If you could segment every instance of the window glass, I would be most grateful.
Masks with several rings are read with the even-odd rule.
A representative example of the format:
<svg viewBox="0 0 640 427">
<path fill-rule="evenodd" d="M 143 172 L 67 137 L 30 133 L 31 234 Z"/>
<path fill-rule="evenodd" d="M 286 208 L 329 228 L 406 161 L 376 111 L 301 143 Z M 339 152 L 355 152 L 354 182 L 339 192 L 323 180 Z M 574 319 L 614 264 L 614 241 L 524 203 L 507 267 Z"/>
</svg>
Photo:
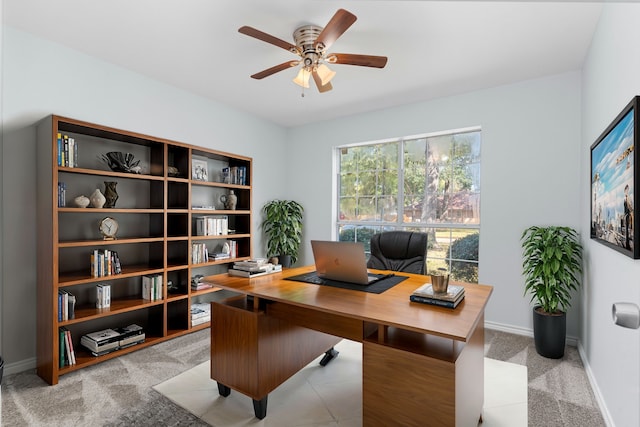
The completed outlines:
<svg viewBox="0 0 640 427">
<path fill-rule="evenodd" d="M 480 222 L 480 166 L 481 130 L 475 129 L 419 136 L 381 143 L 363 144 L 338 148 L 338 211 L 336 220 L 339 241 L 362 241 L 369 252 L 369 240 L 374 233 L 395 229 L 420 231 L 430 234 L 427 255 L 427 271 L 445 267 L 449 269 L 454 280 L 477 282 L 479 264 L 478 249 Z"/>
</svg>

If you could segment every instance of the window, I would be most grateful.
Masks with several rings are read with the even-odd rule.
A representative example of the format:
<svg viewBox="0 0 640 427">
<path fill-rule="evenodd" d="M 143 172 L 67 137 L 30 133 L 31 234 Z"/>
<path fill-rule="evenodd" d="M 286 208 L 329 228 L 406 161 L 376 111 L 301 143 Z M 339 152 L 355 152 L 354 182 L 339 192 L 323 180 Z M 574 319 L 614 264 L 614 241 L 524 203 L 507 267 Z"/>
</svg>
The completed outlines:
<svg viewBox="0 0 640 427">
<path fill-rule="evenodd" d="M 442 267 L 448 267 L 453 279 L 477 283 L 479 262 L 478 250 L 480 223 L 480 160 L 481 132 L 479 128 L 468 129 L 339 147 L 336 149 L 338 210 L 336 219 L 338 240 L 363 242 L 368 253 L 370 239 L 373 234 L 389 230 L 405 230 L 427 232 L 429 236 L 427 255 L 427 272 Z"/>
</svg>

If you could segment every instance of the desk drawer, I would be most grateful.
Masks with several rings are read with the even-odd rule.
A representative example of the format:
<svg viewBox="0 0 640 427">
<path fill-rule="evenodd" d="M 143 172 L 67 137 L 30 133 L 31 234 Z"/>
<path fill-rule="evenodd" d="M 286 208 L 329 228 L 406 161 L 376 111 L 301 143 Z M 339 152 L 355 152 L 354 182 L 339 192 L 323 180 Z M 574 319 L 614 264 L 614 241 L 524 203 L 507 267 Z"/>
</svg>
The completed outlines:
<svg viewBox="0 0 640 427">
<path fill-rule="evenodd" d="M 271 302 L 266 305 L 266 315 L 281 319 L 297 325 L 336 336 L 359 342 L 363 341 L 363 321 L 316 310 L 277 302 Z"/>
</svg>

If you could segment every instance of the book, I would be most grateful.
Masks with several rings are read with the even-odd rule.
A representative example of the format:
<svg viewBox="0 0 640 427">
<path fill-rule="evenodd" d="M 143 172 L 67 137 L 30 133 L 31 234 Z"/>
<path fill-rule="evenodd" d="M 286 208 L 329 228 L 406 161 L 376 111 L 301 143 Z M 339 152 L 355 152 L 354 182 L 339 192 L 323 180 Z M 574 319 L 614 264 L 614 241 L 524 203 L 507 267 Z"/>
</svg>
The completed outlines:
<svg viewBox="0 0 640 427">
<path fill-rule="evenodd" d="M 282 265 L 277 265 L 269 264 L 270 267 L 267 267 L 266 269 L 258 271 L 248 271 L 239 269 L 231 268 L 228 270 L 228 274 L 231 276 L 250 278 L 257 277 L 265 275 L 277 273 L 282 271 Z"/>
<path fill-rule="evenodd" d="M 459 298 L 461 294 L 464 294 L 464 287 L 459 285 L 448 285 L 447 292 L 445 293 L 436 293 L 434 292 L 430 283 L 427 283 L 414 290 L 412 294 L 415 295 L 431 298 L 453 302 Z"/>
<path fill-rule="evenodd" d="M 59 330 L 59 366 L 60 368 L 64 367 L 66 363 L 65 352 L 66 340 L 66 336 L 65 332 L 61 327 Z"/>
<path fill-rule="evenodd" d="M 68 306 L 67 304 L 68 310 L 68 315 L 66 320 L 73 319 L 75 318 L 75 312 L 76 296 L 68 292 L 67 291 Z"/>
<path fill-rule="evenodd" d="M 144 342 L 146 338 L 143 328 L 135 324 L 129 326 L 113 329 L 108 329 L 88 334 L 81 337 L 81 344 L 90 351 L 93 356 L 98 356 L 137 344 Z"/>
<path fill-rule="evenodd" d="M 426 297 L 413 294 L 410 297 L 410 301 L 424 304 L 428 304 L 433 305 L 450 308 L 456 308 L 459 304 L 464 298 L 464 294 L 460 295 L 459 299 L 453 301 L 449 301 L 445 300 Z"/>
<path fill-rule="evenodd" d="M 114 329 L 109 328 L 106 329 L 90 333 L 83 336 L 88 338 L 92 340 L 97 343 L 105 343 L 111 340 L 112 341 L 115 339 L 119 338 L 120 334 Z"/>
<path fill-rule="evenodd" d="M 207 317 L 196 318 L 198 319 L 192 319 L 192 326 L 195 326 L 209 322 L 210 322 L 210 316 L 205 316 Z"/>
</svg>

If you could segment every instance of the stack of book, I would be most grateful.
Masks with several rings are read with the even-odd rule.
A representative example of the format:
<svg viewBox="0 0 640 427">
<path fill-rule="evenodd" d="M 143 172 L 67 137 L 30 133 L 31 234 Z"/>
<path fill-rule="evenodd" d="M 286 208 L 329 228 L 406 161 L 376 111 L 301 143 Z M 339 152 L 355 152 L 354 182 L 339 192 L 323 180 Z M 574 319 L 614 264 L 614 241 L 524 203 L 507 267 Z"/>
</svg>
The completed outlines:
<svg viewBox="0 0 640 427">
<path fill-rule="evenodd" d="M 204 276 L 202 275 L 197 275 L 192 277 L 191 282 L 191 290 L 196 291 L 207 289 L 211 289 L 211 288 L 215 287 L 215 284 L 211 282 L 204 280 Z"/>
<path fill-rule="evenodd" d="M 144 330 L 135 323 L 126 327 L 114 329 L 107 329 L 87 334 L 81 337 L 81 345 L 90 351 L 92 355 L 99 356 L 121 349 L 144 342 L 145 338 Z"/>
<path fill-rule="evenodd" d="M 247 277 L 251 278 L 283 271 L 282 270 L 282 265 L 275 265 L 262 258 L 257 259 L 234 262 L 233 267 L 228 270 L 229 276 Z"/>
<path fill-rule="evenodd" d="M 195 303 L 191 305 L 191 323 L 192 327 L 205 323 L 210 322 L 211 317 L 210 314 L 210 303 Z"/>
<path fill-rule="evenodd" d="M 427 283 L 416 289 L 410 296 L 410 301 L 446 307 L 451 308 L 455 308 L 464 298 L 465 290 L 463 286 L 455 285 L 448 285 L 447 292 L 443 293 L 438 293 L 434 292 L 430 283 Z"/>
</svg>

